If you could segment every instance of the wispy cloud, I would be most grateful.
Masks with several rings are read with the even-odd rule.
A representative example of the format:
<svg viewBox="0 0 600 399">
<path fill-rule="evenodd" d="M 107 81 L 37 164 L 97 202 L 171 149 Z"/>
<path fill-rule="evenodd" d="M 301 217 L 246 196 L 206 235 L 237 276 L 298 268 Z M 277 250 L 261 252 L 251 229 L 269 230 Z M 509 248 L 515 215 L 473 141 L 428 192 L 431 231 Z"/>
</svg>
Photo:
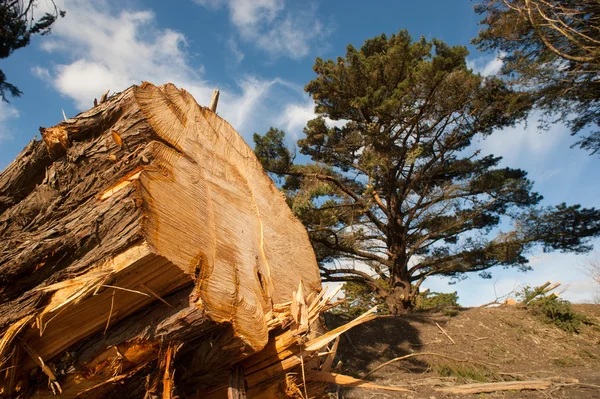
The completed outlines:
<svg viewBox="0 0 600 399">
<path fill-rule="evenodd" d="M 559 143 L 563 144 L 564 139 L 569 137 L 568 129 L 564 126 L 559 124 L 552 125 L 548 130 L 540 131 L 537 124 L 538 114 L 533 114 L 526 123 L 522 123 L 512 127 L 507 127 L 496 132 L 479 142 L 479 146 L 483 152 L 503 156 L 505 161 L 509 164 L 513 164 L 517 161 L 529 158 L 534 159 L 539 162 L 551 155 L 551 151 L 556 148 Z"/>
<path fill-rule="evenodd" d="M 50 72 L 49 72 L 48 68 L 44 68 L 39 66 L 31 67 L 31 71 L 33 75 L 43 80 L 49 81 L 51 78 Z"/>
<path fill-rule="evenodd" d="M 8 121 L 12 119 L 18 118 L 19 114 L 16 108 L 6 103 L 7 102 L 0 101 L 0 144 L 4 141 L 11 140 L 14 136 L 10 131 L 10 127 Z"/>
<path fill-rule="evenodd" d="M 213 9 L 227 7 L 230 16 L 230 20 L 238 33 L 239 40 L 247 44 L 254 44 L 260 49 L 266 52 L 273 58 L 283 56 L 294 59 L 299 59 L 309 54 L 311 47 L 323 37 L 327 35 L 328 31 L 317 15 L 317 7 L 313 4 L 299 10 L 289 11 L 284 0 L 193 0 L 199 5 Z"/>
<path fill-rule="evenodd" d="M 503 65 L 503 61 L 502 58 L 505 54 L 500 54 L 494 57 L 485 56 L 479 57 L 473 59 L 471 58 L 467 59 L 467 67 L 471 69 L 476 73 L 480 73 L 482 76 L 486 76 L 495 75 L 500 71 Z"/>
<path fill-rule="evenodd" d="M 239 64 L 241 62 L 242 62 L 245 57 L 245 55 L 241 50 L 235 38 L 231 37 L 227 42 L 227 46 L 234 58 L 235 62 Z"/>
<path fill-rule="evenodd" d="M 314 110 L 314 104 L 311 100 L 304 103 L 287 104 L 277 121 L 277 125 L 286 131 L 290 136 L 296 140 L 298 139 L 302 130 L 308 121 L 316 117 Z"/>
</svg>

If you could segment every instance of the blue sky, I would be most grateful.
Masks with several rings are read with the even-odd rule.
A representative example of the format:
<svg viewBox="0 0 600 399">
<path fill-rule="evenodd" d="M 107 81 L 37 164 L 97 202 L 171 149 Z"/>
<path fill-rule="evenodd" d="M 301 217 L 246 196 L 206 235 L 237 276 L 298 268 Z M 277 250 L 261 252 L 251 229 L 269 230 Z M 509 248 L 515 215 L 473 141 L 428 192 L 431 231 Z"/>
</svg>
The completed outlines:
<svg viewBox="0 0 600 399">
<path fill-rule="evenodd" d="M 53 126 L 62 119 L 62 110 L 70 117 L 92 106 L 93 100 L 109 89 L 117 92 L 145 80 L 158 84 L 172 82 L 192 93 L 200 104 L 208 104 L 213 88 L 222 90 L 218 113 L 228 120 L 249 143 L 253 132 L 265 132 L 271 125 L 286 130 L 291 142 L 300 137 L 304 124 L 314 116 L 312 100 L 303 92 L 303 86 L 314 77 L 312 67 L 315 57 L 332 58 L 344 54 L 346 45 L 351 43 L 358 47 L 368 38 L 384 33 L 391 34 L 406 27 L 414 37 L 439 38 L 453 45 L 470 45 L 470 67 L 484 74 L 494 74 L 502 64 L 494 55 L 478 53 L 469 43 L 478 31 L 478 17 L 472 9 L 475 2 L 465 0 L 373 1 L 331 1 L 251 0 L 108 1 L 58 0 L 57 4 L 68 14 L 55 25 L 52 35 L 34 39 L 29 47 L 19 50 L 0 64 L 9 80 L 24 92 L 24 96 L 0 105 L 0 169 L 4 169 L 37 133 L 39 126 Z M 600 158 L 569 147 L 575 140 L 562 125 L 555 125 L 548 132 L 538 133 L 534 116 L 528 125 L 504 130 L 477 144 L 484 152 L 504 156 L 504 165 L 528 170 L 537 190 L 544 195 L 546 204 L 579 203 L 587 207 L 599 206 L 600 187 L 596 184 Z M 576 301 L 589 300 L 599 288 L 581 270 L 589 256 L 551 253 L 532 255 L 533 272 L 524 274 L 509 270 L 493 270 L 493 280 L 482 280 L 475 276 L 450 287 L 445 279 L 433 279 L 425 285 L 435 291 L 458 291 L 462 305 L 472 305 L 494 300 L 494 286 L 498 295 L 504 294 L 520 284 L 541 284 L 547 280 L 561 281 L 567 290 L 562 296 Z M 40 14 L 50 0 L 40 0 Z"/>
</svg>

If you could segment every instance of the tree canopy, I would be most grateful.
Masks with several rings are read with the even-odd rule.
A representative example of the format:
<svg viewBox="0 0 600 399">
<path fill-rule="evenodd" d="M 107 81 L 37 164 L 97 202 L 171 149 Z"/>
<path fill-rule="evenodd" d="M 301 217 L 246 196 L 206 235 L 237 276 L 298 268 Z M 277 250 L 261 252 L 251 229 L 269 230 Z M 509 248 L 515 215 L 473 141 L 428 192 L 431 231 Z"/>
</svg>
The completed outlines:
<svg viewBox="0 0 600 399">
<path fill-rule="evenodd" d="M 36 34 L 45 35 L 49 33 L 52 26 L 59 17 L 64 17 L 65 12 L 57 7 L 54 1 L 50 1 L 54 9 L 54 13 L 46 13 L 37 19 L 34 16 L 34 11 L 37 6 L 38 0 L 0 0 L 0 59 L 7 58 L 16 50 L 26 46 L 30 43 L 31 36 Z M 3 101 L 8 101 L 7 97 L 7 93 L 14 97 L 23 94 L 15 85 L 8 82 L 4 72 L 0 69 L 0 96 Z"/>
<path fill-rule="evenodd" d="M 485 27 L 474 41 L 480 50 L 499 52 L 504 62 L 502 73 L 511 78 L 515 86 L 530 93 L 537 106 L 544 111 L 544 122 L 567 121 L 573 135 L 589 128 L 591 132 L 588 136 L 581 138 L 576 144 L 592 153 L 600 153 L 600 3 L 596 0 L 485 0 L 475 7 L 476 12 L 486 17 L 480 22 Z"/>
<path fill-rule="evenodd" d="M 267 171 L 284 179 L 282 187 L 293 210 L 307 228 L 318 259 L 324 281 L 350 281 L 364 285 L 384 300 L 392 313 L 399 313 L 412 308 L 421 283 L 430 276 L 439 275 L 461 278 L 468 272 L 478 272 L 484 277 L 490 277 L 488 269 L 497 266 L 530 269 L 525 254 L 537 246 L 550 250 L 585 252 L 589 250 L 586 239 L 600 234 L 600 211 L 574 206 L 541 207 L 542 196 L 534 191 L 525 171 L 499 166 L 501 158 L 479 152 L 472 144 L 500 128 L 513 125 L 525 117 L 531 105 L 529 96 L 512 90 L 500 79 L 473 73 L 466 65 L 467 49 L 460 46 L 452 47 L 439 40 L 413 40 L 406 30 L 388 37 L 384 35 L 367 40 L 360 49 L 348 45 L 345 57 L 329 60 L 317 59 L 313 68 L 318 76 L 304 88 L 315 100 L 318 117 L 309 121 L 298 144 L 300 153 L 310 157 L 311 162 L 295 165 L 293 154 L 286 148 L 282 131 L 272 128 L 263 136 L 254 134 L 255 152 Z"/>
</svg>

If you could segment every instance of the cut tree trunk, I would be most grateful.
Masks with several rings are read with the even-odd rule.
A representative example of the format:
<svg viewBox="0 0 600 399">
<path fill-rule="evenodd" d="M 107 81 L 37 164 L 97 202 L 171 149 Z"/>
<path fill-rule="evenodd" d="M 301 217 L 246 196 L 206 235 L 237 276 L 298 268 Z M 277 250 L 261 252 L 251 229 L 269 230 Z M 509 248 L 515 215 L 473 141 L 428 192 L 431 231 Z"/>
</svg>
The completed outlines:
<svg viewBox="0 0 600 399">
<path fill-rule="evenodd" d="M 0 397 L 51 397 L 48 383 L 62 397 L 170 397 L 213 392 L 213 397 L 227 397 L 228 380 L 235 382 L 229 391 L 244 395 L 241 379 L 251 379 L 247 397 L 268 397 L 261 393 L 279 390 L 278 379 L 261 386 L 267 375 L 285 378 L 285 373 L 293 368 L 303 338 L 328 304 L 321 294 L 318 266 L 303 225 L 296 219 L 246 143 L 227 122 L 207 108 L 199 106 L 190 94 L 170 84 L 158 87 L 146 82 L 113 96 L 90 110 L 42 131 L 43 141 L 32 141 L 0 176 Z M 252 367 L 235 367 L 243 360 Z M 277 342 L 277 350 L 267 350 Z"/>
</svg>

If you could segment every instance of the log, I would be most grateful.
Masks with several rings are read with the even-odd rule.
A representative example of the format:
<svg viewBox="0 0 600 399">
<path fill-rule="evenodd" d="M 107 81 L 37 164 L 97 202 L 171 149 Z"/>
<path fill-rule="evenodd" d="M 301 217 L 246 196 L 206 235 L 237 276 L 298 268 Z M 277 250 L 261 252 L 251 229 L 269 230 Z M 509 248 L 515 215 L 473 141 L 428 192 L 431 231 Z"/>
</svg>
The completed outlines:
<svg viewBox="0 0 600 399">
<path fill-rule="evenodd" d="M 285 361 L 296 367 L 294 357 L 329 302 L 322 294 L 318 268 L 306 231 L 287 206 L 284 199 L 243 139 L 228 123 L 206 107 L 199 106 L 189 93 L 170 84 L 158 87 L 146 82 L 101 100 L 94 108 L 49 128 L 41 128 L 42 141 L 33 140 L 0 175 L 0 370 L 0 396 L 19 392 L 20 397 L 52 397 L 43 365 L 53 372 L 53 386 L 62 390 L 60 397 L 168 397 L 224 391 L 227 398 L 228 371 L 245 361 L 254 366 L 253 387 L 247 397 L 262 397 L 259 388 L 269 392 L 259 371 Z M 244 378 L 238 372 L 233 380 L 239 392 Z M 280 343 L 275 352 L 267 352 L 274 342 Z M 286 375 L 274 373 L 281 380 Z"/>
<path fill-rule="evenodd" d="M 453 387 L 435 388 L 436 391 L 441 392 L 455 394 L 468 394 L 487 393 L 499 391 L 516 390 L 514 391 L 529 390 L 541 390 L 550 388 L 552 386 L 553 382 L 549 380 L 533 380 L 529 381 L 513 381 L 503 382 L 467 384 Z"/>
</svg>

